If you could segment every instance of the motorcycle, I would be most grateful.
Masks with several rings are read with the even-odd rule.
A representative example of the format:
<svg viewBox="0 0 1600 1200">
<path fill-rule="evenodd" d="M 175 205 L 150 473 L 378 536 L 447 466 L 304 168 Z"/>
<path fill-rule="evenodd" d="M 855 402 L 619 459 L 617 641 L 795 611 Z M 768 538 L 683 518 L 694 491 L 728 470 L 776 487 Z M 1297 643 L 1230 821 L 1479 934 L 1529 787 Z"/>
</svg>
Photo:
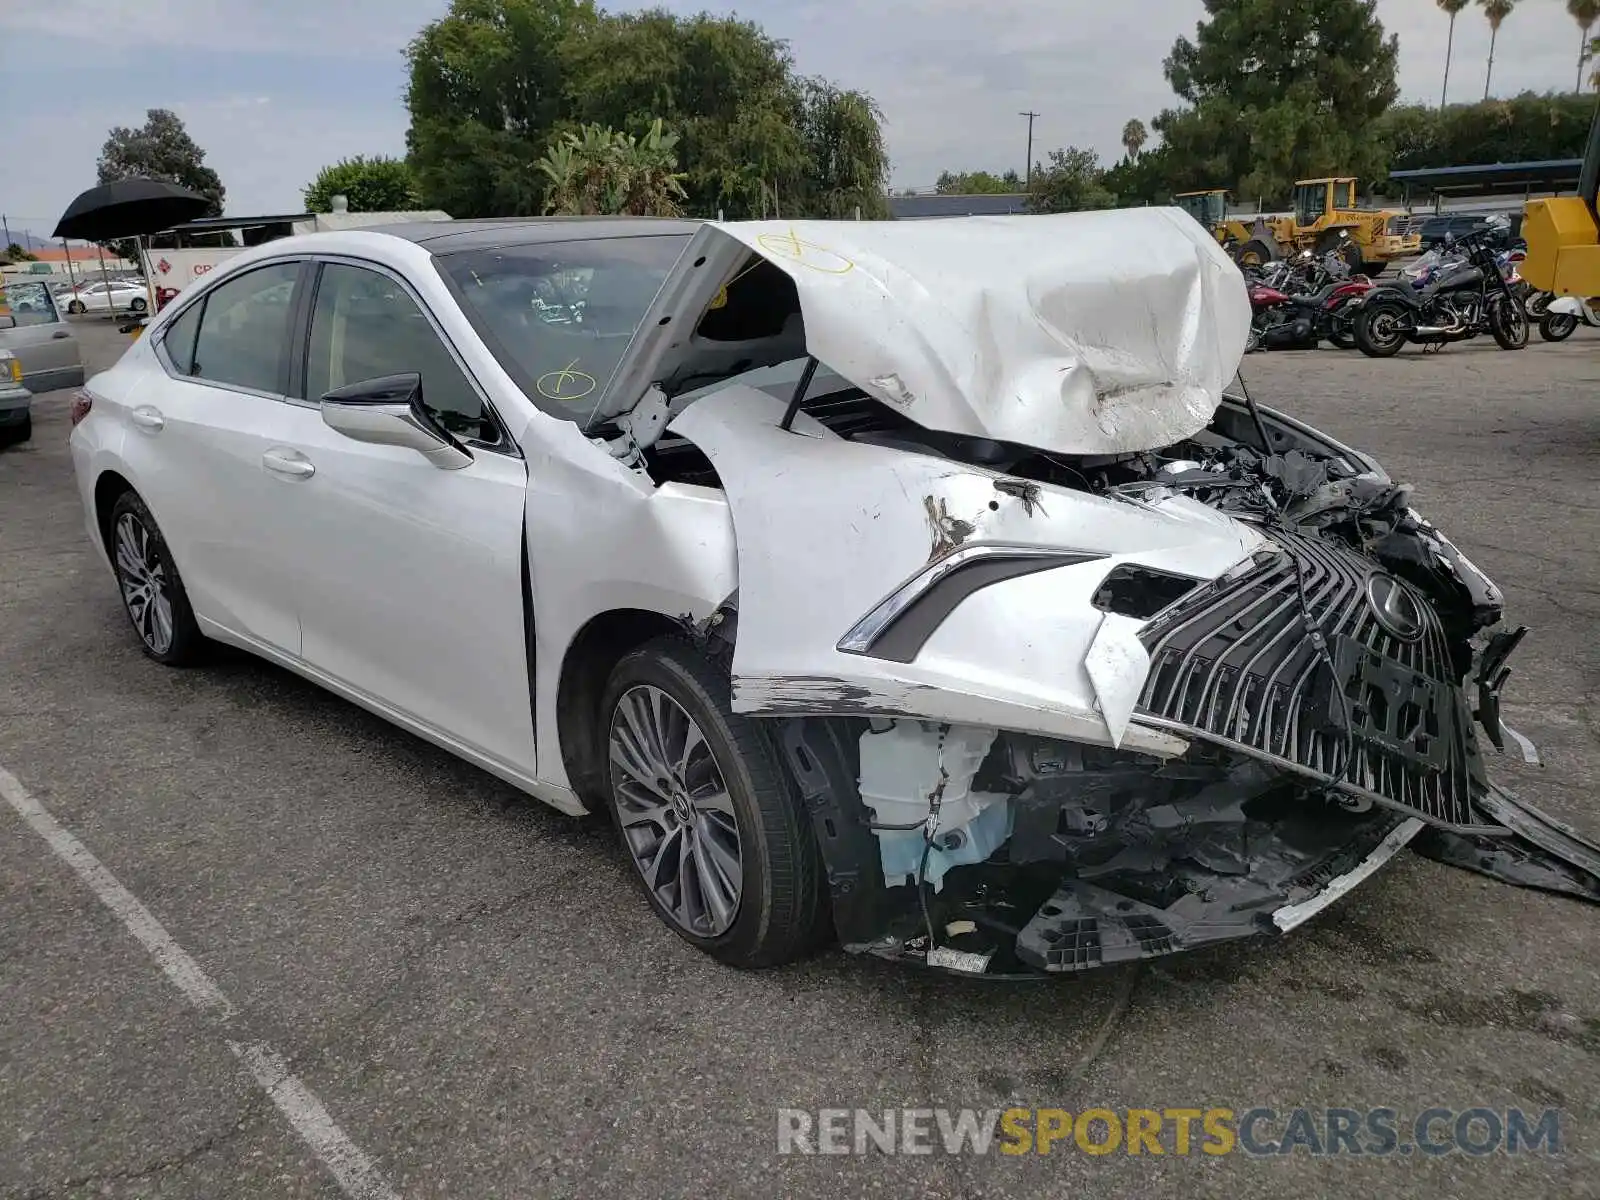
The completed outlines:
<svg viewBox="0 0 1600 1200">
<path fill-rule="evenodd" d="M 1324 338 L 1343 350 L 1355 346 L 1350 318 L 1352 301 L 1375 286 L 1365 275 L 1353 275 L 1337 246 L 1326 251 L 1319 262 L 1307 249 L 1290 261 L 1274 263 L 1246 278 L 1253 314 L 1246 352 L 1262 349 L 1314 349 Z"/>
<path fill-rule="evenodd" d="M 1378 285 L 1361 298 L 1354 324 L 1356 344 L 1369 357 L 1392 357 L 1407 341 L 1434 348 L 1489 332 L 1502 349 L 1515 350 L 1527 346 L 1528 318 L 1517 290 L 1522 284 L 1506 254 L 1497 255 L 1491 245 L 1491 231 L 1480 231 L 1458 237 L 1418 289 L 1416 280 Z M 1462 251 L 1463 257 L 1452 260 L 1450 250 Z"/>
<path fill-rule="evenodd" d="M 1596 298 L 1586 300 L 1577 296 L 1563 296 L 1549 301 L 1539 321 L 1539 328 L 1541 339 L 1548 342 L 1560 342 L 1571 336 L 1580 323 L 1592 328 L 1600 328 L 1600 313 L 1595 309 Z"/>
</svg>

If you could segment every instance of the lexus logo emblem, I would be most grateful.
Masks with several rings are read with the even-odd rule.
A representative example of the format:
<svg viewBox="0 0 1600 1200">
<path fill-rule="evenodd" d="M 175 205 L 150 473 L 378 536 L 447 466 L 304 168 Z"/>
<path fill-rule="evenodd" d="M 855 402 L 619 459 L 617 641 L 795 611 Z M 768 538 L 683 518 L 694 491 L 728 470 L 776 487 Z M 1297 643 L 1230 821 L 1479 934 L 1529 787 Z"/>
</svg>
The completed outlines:
<svg viewBox="0 0 1600 1200">
<path fill-rule="evenodd" d="M 1366 584 L 1367 601 L 1379 625 L 1389 633 L 1405 642 L 1414 642 L 1420 639 L 1424 631 L 1424 622 L 1420 604 L 1410 591 L 1397 579 L 1389 574 L 1380 572 L 1370 575 Z"/>
</svg>

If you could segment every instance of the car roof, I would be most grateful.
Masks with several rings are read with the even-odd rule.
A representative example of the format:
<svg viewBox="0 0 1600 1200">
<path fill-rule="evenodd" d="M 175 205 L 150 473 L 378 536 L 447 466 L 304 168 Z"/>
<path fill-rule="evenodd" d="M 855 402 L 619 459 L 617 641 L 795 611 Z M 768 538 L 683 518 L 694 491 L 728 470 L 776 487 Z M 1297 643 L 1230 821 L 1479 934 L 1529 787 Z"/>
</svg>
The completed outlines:
<svg viewBox="0 0 1600 1200">
<path fill-rule="evenodd" d="M 691 236 L 701 225 L 700 221 L 637 217 L 588 216 L 573 217 L 512 218 L 409 222 L 368 227 L 360 231 L 391 236 L 412 242 L 437 256 L 501 246 L 583 239 L 597 236 L 626 237 L 673 235 Z"/>
</svg>

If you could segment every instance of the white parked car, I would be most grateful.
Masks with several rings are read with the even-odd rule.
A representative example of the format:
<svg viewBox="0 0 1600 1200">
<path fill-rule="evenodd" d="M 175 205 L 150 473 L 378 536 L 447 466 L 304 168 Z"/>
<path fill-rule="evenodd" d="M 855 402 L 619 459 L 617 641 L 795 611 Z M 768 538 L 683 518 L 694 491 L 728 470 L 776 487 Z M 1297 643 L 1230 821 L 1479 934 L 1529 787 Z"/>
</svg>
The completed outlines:
<svg viewBox="0 0 1600 1200">
<path fill-rule="evenodd" d="M 1282 415 L 1226 396 L 1251 315 L 1238 272 L 1199 226 L 1177 209 L 918 222 L 700 224 L 627 220 L 440 223 L 292 237 L 243 252 L 179 297 L 75 405 L 71 448 L 91 536 L 108 561 L 145 653 L 164 664 L 193 662 L 211 639 L 254 650 L 571 813 L 609 809 L 650 904 L 679 935 L 727 962 L 751 967 L 794 959 L 831 934 L 849 948 L 963 972 L 1070 971 L 1299 925 L 1416 838 L 1435 856 L 1525 882 L 1600 896 L 1600 855 L 1486 781 L 1473 715 L 1498 744 L 1501 666 L 1522 632 L 1482 633 L 1500 618 L 1501 595 L 1368 458 Z"/>
<path fill-rule="evenodd" d="M 147 287 L 140 281 L 110 280 L 79 285 L 63 303 L 67 311 L 74 314 L 89 312 L 145 312 L 149 304 Z"/>
</svg>

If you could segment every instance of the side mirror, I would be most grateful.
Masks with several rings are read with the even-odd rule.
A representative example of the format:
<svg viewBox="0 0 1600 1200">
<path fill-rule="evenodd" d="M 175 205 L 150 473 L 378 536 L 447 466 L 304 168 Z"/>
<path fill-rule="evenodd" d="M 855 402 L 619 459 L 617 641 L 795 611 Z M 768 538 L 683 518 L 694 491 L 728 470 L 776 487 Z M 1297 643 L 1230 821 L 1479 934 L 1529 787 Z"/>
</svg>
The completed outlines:
<svg viewBox="0 0 1600 1200">
<path fill-rule="evenodd" d="M 413 372 L 365 380 L 327 392 L 321 399 L 321 413 L 324 424 L 345 436 L 364 443 L 397 446 L 415 450 L 437 467 L 448 470 L 459 469 L 474 461 L 470 452 L 436 422 L 423 406 L 421 375 Z"/>
</svg>

